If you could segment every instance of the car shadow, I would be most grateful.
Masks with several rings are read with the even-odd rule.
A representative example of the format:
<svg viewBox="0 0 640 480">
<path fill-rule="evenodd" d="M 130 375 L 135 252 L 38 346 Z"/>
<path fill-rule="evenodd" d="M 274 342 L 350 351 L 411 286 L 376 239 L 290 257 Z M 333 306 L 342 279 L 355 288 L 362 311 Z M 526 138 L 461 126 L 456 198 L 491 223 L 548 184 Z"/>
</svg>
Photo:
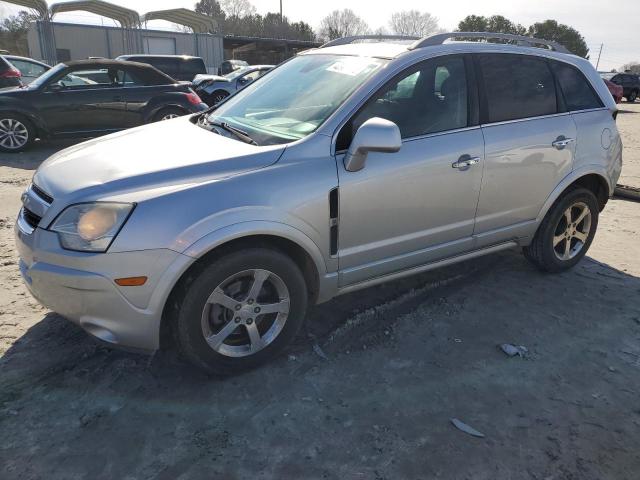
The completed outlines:
<svg viewBox="0 0 640 480">
<path fill-rule="evenodd" d="M 72 140 L 36 141 L 30 148 L 22 152 L 14 153 L 0 153 L 0 166 L 5 166 L 18 169 L 33 170 L 37 169 L 42 162 L 52 155 L 63 149 L 67 148 L 83 141 L 82 139 L 74 139 Z"/>
<path fill-rule="evenodd" d="M 283 357 L 256 370 L 230 378 L 208 377 L 180 359 L 172 348 L 149 357 L 108 348 L 56 314 L 50 313 L 18 339 L 0 360 L 0 424 L 7 438 L 0 457 L 11 458 L 12 472 L 52 478 L 121 478 L 125 476 L 161 479 L 184 478 L 254 478 L 266 468 L 271 478 L 347 478 L 334 472 L 369 455 L 396 459 L 384 468 L 412 465 L 424 460 L 416 449 L 430 451 L 428 474 L 450 468 L 454 474 L 468 462 L 451 462 L 452 456 L 469 454 L 464 437 L 446 426 L 454 412 L 465 412 L 482 422 L 491 440 L 516 459 L 515 447 L 544 451 L 548 448 L 525 443 L 534 438 L 549 438 L 549 423 L 561 421 L 574 407 L 597 402 L 562 389 L 582 370 L 576 392 L 603 392 L 602 381 L 614 382 L 597 374 L 604 354 L 612 374 L 637 361 L 628 328 L 640 333 L 640 307 L 621 300 L 640 291 L 640 279 L 588 257 L 571 271 L 554 276 L 538 272 L 516 251 L 506 251 L 346 295 L 310 309 L 305 329 Z M 532 357 L 529 363 L 508 359 L 494 347 L 503 341 L 521 341 L 528 343 Z M 526 437 L 514 437 L 492 424 L 513 417 L 530 428 Z M 572 451 L 587 457 L 602 453 L 598 444 L 574 445 L 575 429 L 566 433 Z M 636 396 L 640 385 L 625 369 L 619 381 Z M 598 414 L 606 415 L 614 406 L 608 402 L 586 410 L 592 424 Z M 557 411 L 558 420 L 524 420 L 532 409 L 540 417 Z M 611 440 L 610 465 L 625 450 Z M 363 463 L 364 478 L 374 478 L 373 466 Z M 418 478 L 397 472 L 386 478 Z M 609 353 L 619 342 L 622 353 Z M 552 436 L 564 438 L 556 425 Z M 37 456 L 26 445 L 37 445 Z"/>
</svg>

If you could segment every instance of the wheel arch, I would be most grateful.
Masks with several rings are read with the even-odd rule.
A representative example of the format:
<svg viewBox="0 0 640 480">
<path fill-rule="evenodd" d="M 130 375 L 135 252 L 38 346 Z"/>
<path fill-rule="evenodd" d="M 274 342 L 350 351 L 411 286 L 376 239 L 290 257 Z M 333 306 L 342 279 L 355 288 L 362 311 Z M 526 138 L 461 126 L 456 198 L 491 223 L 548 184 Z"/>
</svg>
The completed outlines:
<svg viewBox="0 0 640 480">
<path fill-rule="evenodd" d="M 584 168 L 574 171 L 561 182 L 547 199 L 537 218 L 537 223 L 539 224 L 556 201 L 569 189 L 578 186 L 591 190 L 596 196 L 598 200 L 600 210 L 602 211 L 613 192 L 613 187 L 608 180 L 608 176 L 604 168 L 599 166 L 595 166 L 592 168 Z"/>
<path fill-rule="evenodd" d="M 177 300 L 188 286 L 192 278 L 202 269 L 223 255 L 245 248 L 255 247 L 270 248 L 278 251 L 290 257 L 300 268 L 307 284 L 310 304 L 315 304 L 319 298 L 323 272 L 315 254 L 309 253 L 309 247 L 284 235 L 270 232 L 268 233 L 249 233 L 224 239 L 208 245 L 208 248 L 200 248 L 199 254 L 179 277 L 174 284 L 165 302 L 161 316 L 160 331 L 160 348 L 166 347 L 171 343 L 172 333 L 172 327 L 171 318 L 178 307 Z"/>
</svg>

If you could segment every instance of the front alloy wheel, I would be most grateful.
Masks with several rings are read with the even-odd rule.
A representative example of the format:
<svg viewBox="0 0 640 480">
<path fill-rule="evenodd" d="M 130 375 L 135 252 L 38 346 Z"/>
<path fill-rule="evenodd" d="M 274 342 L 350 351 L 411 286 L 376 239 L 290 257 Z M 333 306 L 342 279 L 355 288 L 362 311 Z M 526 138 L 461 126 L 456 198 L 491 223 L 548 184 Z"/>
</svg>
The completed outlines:
<svg viewBox="0 0 640 480">
<path fill-rule="evenodd" d="M 225 375 L 256 367 L 265 363 L 282 352 L 299 331 L 305 316 L 308 298 L 306 281 L 298 265 L 282 251 L 263 247 L 249 247 L 217 255 L 210 263 L 195 266 L 180 286 L 172 305 L 175 309 L 173 319 L 177 345 L 186 358 L 194 364 L 209 373 Z"/>
<path fill-rule="evenodd" d="M 26 124 L 22 121 L 16 118 L 2 118 L 0 121 L 0 148 L 5 151 L 14 151 L 16 152 L 24 149 L 30 141 L 30 132 Z"/>
<path fill-rule="evenodd" d="M 231 357 L 241 357 L 255 354 L 272 343 L 285 326 L 289 313 L 290 296 L 287 287 L 280 277 L 271 271 L 259 269 L 240 272 L 226 279 L 215 288 L 207 300 L 202 313 L 202 332 L 209 346 L 218 353 Z"/>
</svg>

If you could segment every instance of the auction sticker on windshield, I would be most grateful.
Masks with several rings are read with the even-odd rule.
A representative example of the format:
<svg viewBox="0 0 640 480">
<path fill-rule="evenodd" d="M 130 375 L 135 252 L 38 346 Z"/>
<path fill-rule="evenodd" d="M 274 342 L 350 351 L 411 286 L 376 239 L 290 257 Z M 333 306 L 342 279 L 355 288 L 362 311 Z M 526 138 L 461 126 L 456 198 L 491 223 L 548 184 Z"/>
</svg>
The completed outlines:
<svg viewBox="0 0 640 480">
<path fill-rule="evenodd" d="M 356 57 L 348 57 L 343 59 L 340 59 L 328 66 L 326 70 L 332 72 L 350 76 L 355 76 L 375 69 L 380 66 L 380 62 L 372 62 L 371 59 Z"/>
</svg>

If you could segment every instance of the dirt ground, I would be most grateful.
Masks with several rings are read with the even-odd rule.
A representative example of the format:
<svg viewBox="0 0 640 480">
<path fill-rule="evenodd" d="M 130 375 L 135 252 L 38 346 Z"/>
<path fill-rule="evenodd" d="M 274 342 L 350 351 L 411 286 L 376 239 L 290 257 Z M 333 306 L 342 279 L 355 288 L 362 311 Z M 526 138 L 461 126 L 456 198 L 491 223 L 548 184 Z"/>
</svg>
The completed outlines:
<svg viewBox="0 0 640 480">
<path fill-rule="evenodd" d="M 0 156 L 0 475 L 1 479 L 263 479 L 435 479 L 634 480 L 640 469 L 640 351 L 640 202 L 612 199 L 601 216 L 598 233 L 587 258 L 571 272 L 547 276 L 533 269 L 518 252 L 506 252 L 339 298 L 311 310 L 307 330 L 283 358 L 254 372 L 223 380 L 205 377 L 167 351 L 148 357 L 110 349 L 96 343 L 79 328 L 37 305 L 21 284 L 15 255 L 12 229 L 20 194 L 40 162 L 63 145 L 42 146 L 19 156 Z M 625 143 L 623 182 L 640 187 L 640 104 L 623 105 L 618 121 Z M 496 346 L 504 341 L 528 347 L 528 358 L 507 358 Z M 456 417 L 485 434 L 485 438 L 474 438 L 454 428 L 449 419 Z"/>
</svg>

